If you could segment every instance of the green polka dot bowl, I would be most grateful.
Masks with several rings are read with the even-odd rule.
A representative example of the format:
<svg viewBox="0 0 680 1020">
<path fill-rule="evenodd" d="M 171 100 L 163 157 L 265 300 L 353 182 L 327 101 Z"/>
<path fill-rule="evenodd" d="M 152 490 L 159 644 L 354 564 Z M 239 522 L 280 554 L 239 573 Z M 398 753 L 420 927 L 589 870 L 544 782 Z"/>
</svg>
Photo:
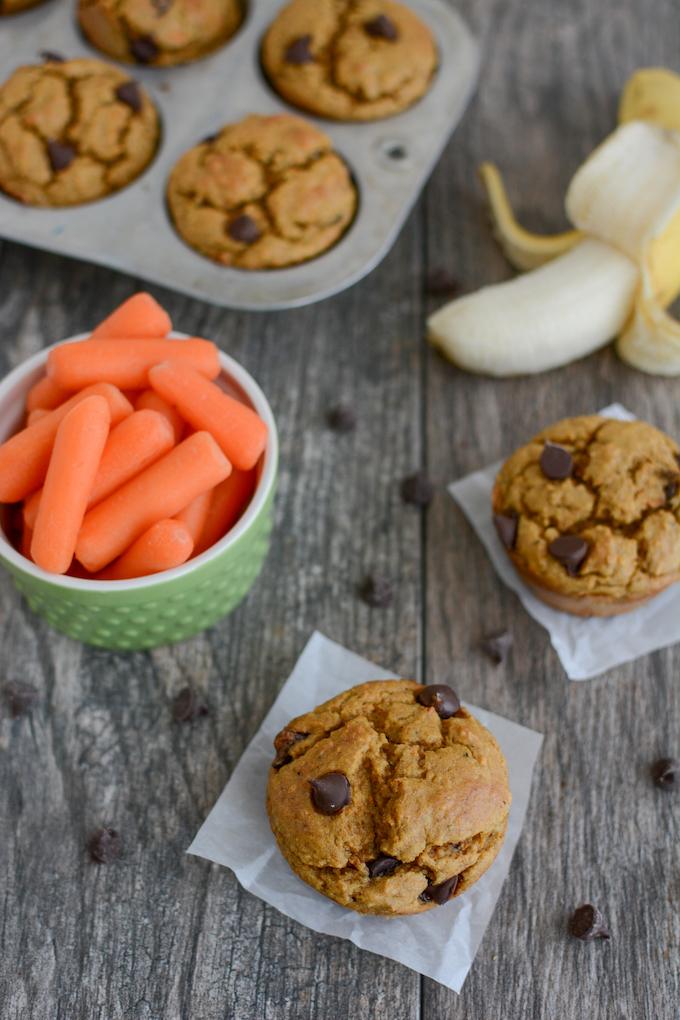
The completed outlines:
<svg viewBox="0 0 680 1020">
<path fill-rule="evenodd" d="M 49 574 L 20 554 L 9 539 L 13 508 L 4 507 L 0 523 L 0 560 L 31 609 L 57 630 L 85 644 L 121 651 L 141 650 L 182 641 L 211 626 L 235 609 L 250 590 L 262 568 L 270 543 L 278 462 L 278 439 L 275 421 L 266 397 L 251 375 L 232 358 L 220 351 L 222 371 L 219 383 L 230 393 L 254 408 L 268 427 L 268 444 L 257 468 L 258 478 L 254 494 L 240 519 L 224 537 L 207 551 L 177 568 L 146 577 L 123 581 L 99 581 Z M 49 347 L 22 363 L 0 383 L 0 442 L 12 435 L 22 423 L 27 392 L 44 372 Z M 85 334 L 68 339 L 85 339 Z"/>
</svg>

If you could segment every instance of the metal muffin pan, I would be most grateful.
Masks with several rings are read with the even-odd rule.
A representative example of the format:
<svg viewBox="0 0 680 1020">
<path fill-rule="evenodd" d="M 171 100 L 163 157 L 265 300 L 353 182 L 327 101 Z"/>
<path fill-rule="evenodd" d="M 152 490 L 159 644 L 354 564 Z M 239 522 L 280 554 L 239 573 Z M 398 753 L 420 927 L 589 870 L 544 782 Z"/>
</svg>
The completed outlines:
<svg viewBox="0 0 680 1020">
<path fill-rule="evenodd" d="M 451 7 L 439 0 L 406 0 L 432 31 L 439 49 L 439 66 L 429 92 L 409 110 L 390 118 L 366 123 L 341 123 L 313 117 L 286 104 L 271 88 L 260 69 L 259 54 L 261 38 L 282 5 L 282 0 L 250 0 L 245 22 L 234 37 L 209 57 L 176 68 L 154 69 L 123 65 L 150 92 L 163 120 L 159 151 L 149 168 L 129 186 L 100 201 L 63 209 L 31 208 L 0 194 L 0 237 L 107 266 L 222 306 L 250 310 L 284 309 L 312 303 L 347 288 L 372 270 L 389 251 L 450 135 L 461 118 L 476 84 L 480 51 L 463 20 Z M 166 211 L 165 190 L 170 170 L 182 153 L 215 130 L 250 113 L 270 114 L 284 111 L 298 113 L 324 129 L 352 171 L 359 193 L 359 208 L 353 224 L 334 247 L 314 260 L 284 269 L 253 271 L 224 268 L 189 248 L 176 232 Z M 0 20 L 0 63 L 3 81 L 19 66 L 39 62 L 41 50 L 57 51 L 67 57 L 106 57 L 83 40 L 75 19 L 75 0 L 52 0 L 29 11 Z"/>
</svg>

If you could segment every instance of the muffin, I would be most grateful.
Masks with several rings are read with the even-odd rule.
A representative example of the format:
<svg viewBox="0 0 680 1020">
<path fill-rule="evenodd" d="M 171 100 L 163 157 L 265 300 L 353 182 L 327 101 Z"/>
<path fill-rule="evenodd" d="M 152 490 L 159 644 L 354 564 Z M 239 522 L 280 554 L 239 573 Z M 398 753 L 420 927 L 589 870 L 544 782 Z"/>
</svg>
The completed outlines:
<svg viewBox="0 0 680 1020">
<path fill-rule="evenodd" d="M 242 21 L 243 11 L 241 0 L 79 0 L 78 17 L 81 29 L 89 41 L 97 48 L 109 56 L 122 61 L 160 67 L 185 63 L 203 56 L 221 45 L 235 33 Z"/>
<path fill-rule="evenodd" d="M 516 569 L 538 597 L 552 607 L 580 616 L 613 616 L 636 608 L 680 579 L 680 450 L 673 440 L 645 422 L 613 420 L 594 415 L 565 419 L 545 429 L 508 459 L 497 476 L 492 497 L 494 520 L 499 538 Z"/>
<path fill-rule="evenodd" d="M 172 170 L 167 189 L 169 210 L 178 233 L 191 247 L 223 265 L 253 270 L 290 266 L 315 257 L 333 245 L 343 234 L 353 219 L 357 203 L 356 192 L 346 165 L 332 149 L 330 139 L 317 128 L 295 116 L 285 114 L 273 116 L 252 115 L 237 124 L 227 126 L 183 155 Z"/>
<path fill-rule="evenodd" d="M 280 850 L 298 876 L 322 894 L 360 913 L 390 915 L 422 913 L 464 892 L 492 865 L 505 836 L 511 799 L 505 760 L 493 736 L 462 707 L 453 689 L 443 685 L 426 686 L 404 679 L 369 682 L 356 686 L 290 722 L 275 738 L 277 755 L 270 770 L 267 797 L 269 820 Z"/>
<path fill-rule="evenodd" d="M 144 170 L 155 154 L 159 138 L 159 121 L 156 109 L 144 90 L 123 71 L 98 60 L 84 59 L 61 61 L 52 59 L 41 65 L 20 67 L 0 88 L 0 189 L 16 199 L 34 206 L 70 206 L 103 198 L 128 184 Z"/>
<path fill-rule="evenodd" d="M 292 0 L 279 13 L 266 33 L 262 47 L 262 65 L 273 87 L 286 101 L 323 117 L 348 121 L 366 121 L 391 116 L 409 107 L 427 91 L 437 64 L 437 50 L 430 30 L 409 8 L 392 0 Z"/>
<path fill-rule="evenodd" d="M 0 0 L 0 18 L 4 15 L 11 15 L 25 10 L 35 6 L 40 3 L 44 2 L 44 0 Z"/>
</svg>

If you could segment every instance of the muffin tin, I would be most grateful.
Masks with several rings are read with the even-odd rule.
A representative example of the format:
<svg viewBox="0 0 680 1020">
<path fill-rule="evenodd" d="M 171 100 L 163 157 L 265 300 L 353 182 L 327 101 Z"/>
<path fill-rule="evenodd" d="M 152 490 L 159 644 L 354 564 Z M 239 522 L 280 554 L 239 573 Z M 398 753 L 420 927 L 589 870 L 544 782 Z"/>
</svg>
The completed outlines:
<svg viewBox="0 0 680 1020">
<path fill-rule="evenodd" d="M 0 236 L 61 254 L 101 264 L 219 305 L 249 310 L 274 310 L 306 305 L 349 287 L 378 264 L 390 248 L 449 137 L 463 113 L 475 86 L 479 59 L 478 46 L 458 13 L 438 0 L 409 0 L 409 5 L 431 29 L 439 49 L 440 65 L 428 93 L 409 110 L 388 119 L 361 124 L 320 120 L 285 104 L 265 80 L 258 61 L 261 37 L 281 6 L 281 0 L 251 0 L 244 24 L 232 39 L 210 56 L 188 65 L 166 69 L 128 68 L 155 100 L 162 120 L 162 135 L 158 153 L 150 167 L 128 187 L 100 201 L 61 210 L 26 207 L 0 194 Z M 306 263 L 284 269 L 252 271 L 225 268 L 192 251 L 176 233 L 166 211 L 165 190 L 168 174 L 182 153 L 226 123 L 237 121 L 249 113 L 273 113 L 297 112 L 325 130 L 352 171 L 360 195 L 356 219 L 341 240 L 326 253 Z M 20 65 L 39 62 L 41 50 L 57 51 L 67 57 L 102 56 L 85 42 L 75 22 L 74 0 L 56 0 L 2 21 L 0 35 L 0 64 L 4 81 Z"/>
</svg>

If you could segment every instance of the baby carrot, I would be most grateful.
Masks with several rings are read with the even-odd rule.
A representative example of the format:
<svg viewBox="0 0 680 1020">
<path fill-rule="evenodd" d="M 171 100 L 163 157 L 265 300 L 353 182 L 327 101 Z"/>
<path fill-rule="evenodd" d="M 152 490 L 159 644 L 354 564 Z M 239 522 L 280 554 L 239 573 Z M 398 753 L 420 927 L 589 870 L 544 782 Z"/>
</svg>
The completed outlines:
<svg viewBox="0 0 680 1020">
<path fill-rule="evenodd" d="M 111 416 L 107 401 L 102 396 L 91 396 L 76 405 L 63 419 L 59 426 L 55 440 L 31 543 L 31 554 L 34 562 L 47 571 L 62 575 L 69 569 L 75 549 L 77 537 L 84 517 L 91 489 L 109 431 Z"/>
<path fill-rule="evenodd" d="M 112 425 L 116 424 L 132 412 L 132 407 L 116 387 L 106 384 L 97 384 L 78 393 L 32 425 L 18 432 L 0 445 L 0 502 L 19 502 L 41 485 L 46 474 L 55 437 L 60 423 L 72 408 L 90 396 L 97 395 L 104 397 L 109 406 Z"/>
<path fill-rule="evenodd" d="M 193 549 L 193 540 L 186 526 L 175 519 L 162 519 L 148 529 L 116 560 L 108 567 L 97 574 L 97 580 L 120 580 L 144 576 L 171 569 L 187 561 Z"/>
<path fill-rule="evenodd" d="M 171 331 L 172 323 L 167 313 L 150 294 L 143 292 L 135 294 L 125 301 L 97 326 L 91 334 L 91 338 L 102 339 L 116 339 L 132 337 L 147 338 L 161 338 Z"/>
<path fill-rule="evenodd" d="M 225 454 L 238 470 L 247 470 L 253 467 L 264 450 L 267 440 L 267 427 L 253 410 L 227 394 L 222 389 L 188 366 L 173 360 L 158 364 L 149 371 L 149 380 L 154 389 L 166 400 L 176 406 L 183 418 L 195 428 L 209 431 L 213 435 Z"/>
<path fill-rule="evenodd" d="M 28 412 L 38 409 L 52 410 L 58 406 L 71 396 L 71 392 L 66 390 L 59 386 L 49 377 L 45 376 L 38 381 L 29 391 L 26 402 L 26 408 Z"/>
<path fill-rule="evenodd" d="M 33 424 L 50 413 L 49 409 L 39 408 L 35 408 L 29 412 L 26 419 L 27 423 L 27 427 Z"/>
<path fill-rule="evenodd" d="M 204 432 L 197 432 L 142 472 L 130 480 L 87 513 L 76 546 L 76 557 L 90 572 L 98 571 L 115 559 L 156 521 L 176 515 L 201 493 L 212 488 L 229 475 L 232 467 L 211 436 Z"/>
<path fill-rule="evenodd" d="M 230 530 L 242 514 L 251 498 L 255 488 L 256 480 L 256 470 L 245 472 L 234 470 L 231 475 L 217 486 L 213 491 L 209 509 L 203 529 L 199 537 L 195 542 L 194 555 L 198 555 L 212 546 Z"/>
<path fill-rule="evenodd" d="M 195 544 L 197 542 L 204 528 L 208 516 L 214 490 L 210 490 L 201 494 L 179 512 L 175 515 L 175 519 L 182 522 L 187 528 Z"/>
<path fill-rule="evenodd" d="M 152 389 L 141 392 L 135 403 L 136 410 L 147 409 L 157 411 L 165 416 L 173 428 L 175 435 L 175 442 L 179 442 L 185 430 L 185 423 L 176 409 L 169 404 Z"/>
<path fill-rule="evenodd" d="M 124 389 L 135 389 L 148 387 L 148 370 L 160 362 L 172 358 L 186 368 L 192 368 L 208 378 L 215 378 L 219 373 L 218 349 L 211 341 L 195 338 L 184 340 L 150 339 L 144 341 L 129 339 L 107 339 L 67 342 L 49 352 L 46 372 L 58 385 L 75 390 L 99 382 L 108 382 Z"/>
</svg>

